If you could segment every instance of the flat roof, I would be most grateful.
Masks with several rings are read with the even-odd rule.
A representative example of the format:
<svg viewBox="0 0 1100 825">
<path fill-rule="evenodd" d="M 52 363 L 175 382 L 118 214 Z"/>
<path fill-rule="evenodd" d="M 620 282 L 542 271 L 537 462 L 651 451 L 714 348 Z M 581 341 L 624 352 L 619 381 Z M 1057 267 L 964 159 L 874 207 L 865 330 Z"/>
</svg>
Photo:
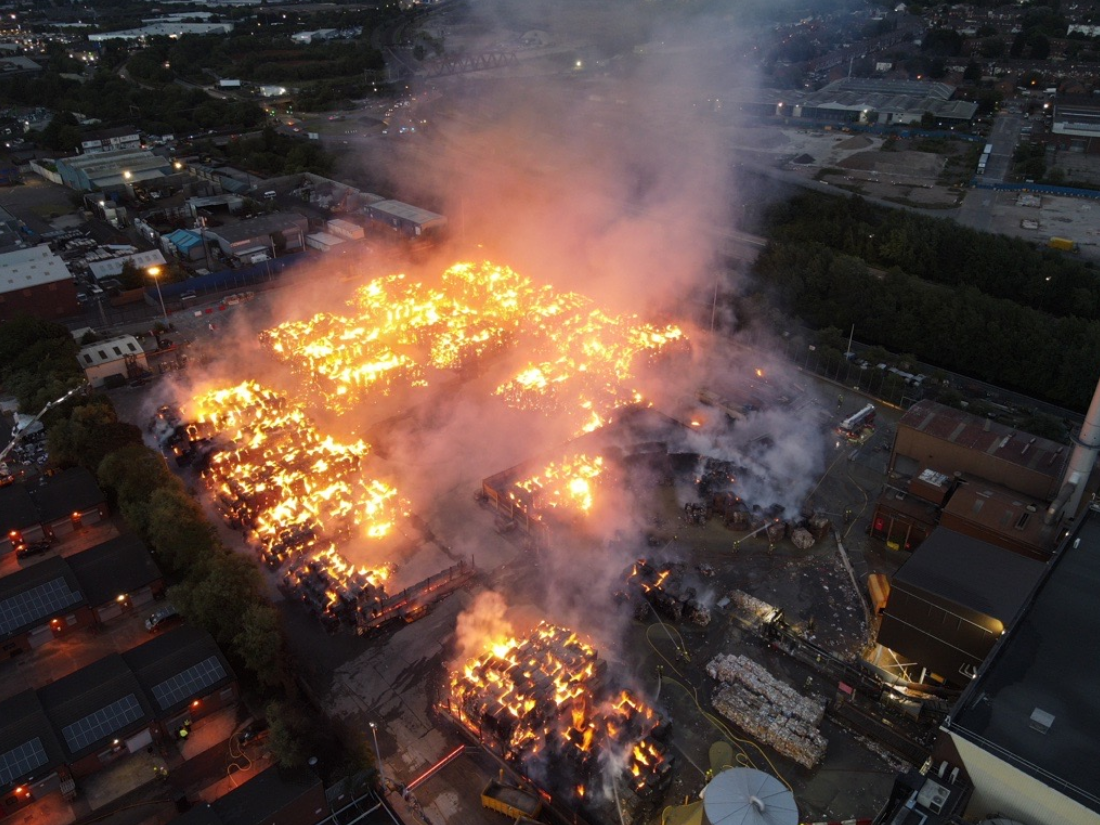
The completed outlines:
<svg viewBox="0 0 1100 825">
<path fill-rule="evenodd" d="M 1045 564 L 944 527 L 938 527 L 919 545 L 893 576 L 894 586 L 907 585 L 999 620 L 1008 624 L 1018 612 L 1045 569 Z"/>
<path fill-rule="evenodd" d="M 1019 465 L 1033 472 L 1054 478 L 1060 477 L 1070 451 L 1067 446 L 1045 438 L 1031 435 L 982 417 L 928 400 L 921 400 L 910 408 L 900 420 L 899 427 L 906 427 L 936 438 Z"/>
<path fill-rule="evenodd" d="M 71 280 L 72 276 L 62 258 L 51 251 L 47 244 L 13 250 L 0 254 L 0 292 L 7 292 L 57 282 Z"/>
<path fill-rule="evenodd" d="M 289 212 L 276 212 L 268 215 L 264 215 L 214 228 L 207 228 L 206 233 L 217 237 L 231 244 L 270 235 L 288 228 L 304 230 L 308 223 L 308 219 L 300 214 Z"/>
<path fill-rule="evenodd" d="M 425 209 L 394 200 L 386 200 L 369 204 L 368 209 L 420 224 L 426 224 L 438 221 L 445 220 L 444 216 L 438 214 Z"/>
<path fill-rule="evenodd" d="M 1100 683 L 1100 657 L 1089 651 L 1100 636 L 1100 612 L 1095 606 L 1100 585 L 1100 513 L 1090 507 L 1074 533 L 1059 548 L 1033 596 L 987 660 L 943 726 L 947 731 L 973 742 L 1023 772 L 1052 787 L 1091 810 L 1100 813 L 1100 721 L 1094 687 Z M 1045 731 L 1031 719 L 1037 713 L 1050 715 Z"/>
<path fill-rule="evenodd" d="M 1026 545 L 1045 557 L 1052 553 L 1060 528 L 1059 524 L 1047 525 L 1044 520 L 1046 505 L 1042 502 L 979 478 L 969 478 L 957 488 L 943 509 L 944 513 L 974 523 L 1003 536 L 1012 542 Z"/>
<path fill-rule="evenodd" d="M 136 535 L 122 535 L 79 553 L 69 556 L 65 559 L 73 571 L 90 605 L 99 606 L 115 600 L 119 595 L 130 593 L 163 578 L 162 574 L 145 544 Z"/>
</svg>

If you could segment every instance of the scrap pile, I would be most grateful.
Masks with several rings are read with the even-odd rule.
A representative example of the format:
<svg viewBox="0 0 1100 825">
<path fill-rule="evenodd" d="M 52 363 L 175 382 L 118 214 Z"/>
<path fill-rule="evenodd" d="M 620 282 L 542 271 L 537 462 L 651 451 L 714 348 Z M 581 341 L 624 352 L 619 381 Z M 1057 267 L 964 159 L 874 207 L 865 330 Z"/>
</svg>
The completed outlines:
<svg viewBox="0 0 1100 825">
<path fill-rule="evenodd" d="M 430 369 L 459 371 L 477 367 L 482 360 L 507 348 L 525 353 L 512 376 L 497 387 L 494 393 L 514 407 L 570 416 L 580 432 L 600 427 L 614 410 L 642 399 L 634 384 L 636 370 L 652 355 L 686 343 L 679 327 L 646 325 L 633 316 L 612 316 L 595 307 L 590 299 L 575 293 L 560 293 L 547 286 L 539 286 L 506 267 L 460 263 L 447 269 L 434 287 L 397 275 L 378 278 L 356 291 L 347 315 L 321 313 L 305 321 L 286 322 L 260 336 L 277 358 L 293 366 L 330 409 L 343 413 L 366 401 L 389 394 L 395 387 L 425 386 L 431 379 Z"/>
<path fill-rule="evenodd" d="M 570 630 L 542 622 L 525 638 L 488 645 L 485 652 L 451 674 L 448 692 L 440 706 L 442 710 L 529 777 L 538 777 L 545 790 L 578 803 L 585 802 L 610 769 L 621 790 L 628 789 L 641 799 L 652 798 L 663 792 L 671 778 L 671 756 L 659 741 L 670 731 L 655 710 L 629 691 L 612 689 L 606 682 L 606 667 L 593 649 Z"/>
<path fill-rule="evenodd" d="M 364 443 L 342 444 L 329 437 L 322 438 L 304 411 L 279 394 L 252 382 L 209 392 L 196 399 L 194 422 L 187 427 L 192 441 L 209 440 L 212 447 L 201 473 L 225 519 L 234 527 L 245 531 L 262 561 L 275 570 L 293 561 L 283 581 L 322 617 L 339 618 L 344 604 L 381 588 L 390 571 L 386 565 L 377 569 L 355 568 L 336 550 L 339 543 L 353 538 L 376 542 L 393 533 L 407 506 L 392 487 L 363 475 L 362 462 L 369 449 Z"/>
<path fill-rule="evenodd" d="M 712 611 L 699 600 L 696 588 L 687 584 L 688 572 L 685 564 L 668 562 L 650 562 L 644 559 L 640 559 L 632 565 L 626 577 L 626 591 L 617 594 L 619 600 L 629 600 L 634 603 L 634 614 L 637 619 L 644 619 L 650 608 L 673 621 L 687 620 L 703 627 L 709 625 Z"/>
<path fill-rule="evenodd" d="M 779 681 L 760 665 L 742 656 L 719 655 L 706 666 L 707 673 L 720 683 L 712 698 L 712 703 L 717 711 L 761 742 L 771 746 L 779 753 L 809 769 L 823 760 L 827 742 L 818 729 L 824 715 L 825 701 L 803 697 L 790 687 Z"/>
</svg>

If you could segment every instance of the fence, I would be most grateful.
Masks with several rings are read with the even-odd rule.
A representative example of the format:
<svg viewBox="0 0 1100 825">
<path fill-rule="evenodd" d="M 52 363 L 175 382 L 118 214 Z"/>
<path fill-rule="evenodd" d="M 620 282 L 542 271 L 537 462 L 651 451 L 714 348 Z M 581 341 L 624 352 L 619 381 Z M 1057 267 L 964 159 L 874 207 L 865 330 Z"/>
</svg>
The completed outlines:
<svg viewBox="0 0 1100 825">
<path fill-rule="evenodd" d="M 305 252 L 287 255 L 239 269 L 225 270 L 166 285 L 161 288 L 165 304 L 181 305 L 184 295 L 191 294 L 202 296 L 241 288 L 260 287 L 287 273 L 306 261 L 309 256 Z M 145 292 L 146 304 L 157 305 L 159 300 L 156 287 L 146 287 Z"/>
<path fill-rule="evenodd" d="M 976 177 L 971 179 L 970 184 L 973 188 L 1012 192 L 1022 192 L 1044 194 L 1068 197 L 1078 197 L 1094 199 L 1100 199 L 1100 190 L 1092 190 L 1046 184 L 1028 183 L 1000 183 L 986 182 Z"/>
</svg>

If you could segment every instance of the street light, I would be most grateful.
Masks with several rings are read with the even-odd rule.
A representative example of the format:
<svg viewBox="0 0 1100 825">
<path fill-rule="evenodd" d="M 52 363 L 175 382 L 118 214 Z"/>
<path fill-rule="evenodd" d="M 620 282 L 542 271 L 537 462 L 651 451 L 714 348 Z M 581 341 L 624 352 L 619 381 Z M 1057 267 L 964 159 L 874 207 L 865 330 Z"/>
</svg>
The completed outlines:
<svg viewBox="0 0 1100 825">
<path fill-rule="evenodd" d="M 157 288 L 158 296 L 164 318 L 165 327 L 169 326 L 169 321 L 164 302 L 158 277 L 161 272 L 160 268 L 157 266 L 148 267 L 147 273 L 153 278 Z"/>
<path fill-rule="evenodd" d="M 376 760 L 378 767 L 379 775 L 383 790 L 384 795 L 386 788 L 384 770 L 379 750 L 376 732 L 377 726 L 373 721 L 368 723 L 371 730 Z"/>
</svg>

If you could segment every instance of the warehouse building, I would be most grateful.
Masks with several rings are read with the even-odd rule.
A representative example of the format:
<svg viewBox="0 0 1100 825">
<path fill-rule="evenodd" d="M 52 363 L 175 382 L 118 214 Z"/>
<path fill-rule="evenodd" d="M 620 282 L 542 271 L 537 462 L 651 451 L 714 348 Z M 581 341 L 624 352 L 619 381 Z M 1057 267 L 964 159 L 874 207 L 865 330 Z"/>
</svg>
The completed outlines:
<svg viewBox="0 0 1100 825">
<path fill-rule="evenodd" d="M 419 237 L 440 231 L 446 226 L 447 220 L 444 216 L 394 200 L 384 200 L 365 206 L 363 212 L 377 226 L 384 226 L 395 232 L 411 237 Z"/>
<path fill-rule="evenodd" d="M 1090 508 L 1060 547 L 1031 596 L 943 724 L 942 754 L 960 766 L 974 786 L 974 793 L 966 815 L 972 819 L 994 814 L 1029 825 L 1099 825 L 1100 815 L 1100 714 L 1096 713 L 1095 687 L 1100 681 L 1100 658 L 1091 651 L 1095 639 L 1100 638 L 1100 611 L 1096 610 L 1096 586 L 1100 579 L 1100 513 Z"/>
<path fill-rule="evenodd" d="M 174 168 L 171 160 L 147 150 L 128 150 L 109 151 L 58 159 L 54 164 L 63 184 L 79 191 L 124 192 L 133 197 L 133 185 L 138 184 L 161 184 L 180 174 Z"/>
<path fill-rule="evenodd" d="M 877 503 L 870 528 L 871 535 L 884 541 L 889 549 L 914 549 L 939 524 L 1034 558 L 1048 558 L 1059 537 L 1059 523 L 1042 517 L 1062 487 L 1071 448 L 926 399 L 910 407 L 898 424 L 888 468 L 890 483 Z"/>
<path fill-rule="evenodd" d="M 78 360 L 91 386 L 97 388 L 110 384 L 118 385 L 149 371 L 148 358 L 140 343 L 134 336 L 127 334 L 101 341 L 94 342 L 83 347 L 78 354 Z"/>
<path fill-rule="evenodd" d="M 82 527 L 97 524 L 108 515 L 107 501 L 95 478 L 90 471 L 82 467 L 73 467 L 51 476 L 29 489 L 45 534 L 54 537 L 61 537 Z"/>
<path fill-rule="evenodd" d="M 0 487 L 0 551 L 1 556 L 13 551 L 15 543 L 25 536 L 39 537 L 43 535 L 40 518 L 25 484 L 17 482 Z"/>
<path fill-rule="evenodd" d="M 38 695 L 55 731 L 60 734 L 65 761 L 72 776 L 77 779 L 94 773 L 129 754 L 143 749 L 152 742 L 155 728 L 154 715 L 144 691 L 120 654 L 113 654 L 39 689 Z"/>
<path fill-rule="evenodd" d="M 1100 102 L 1094 97 L 1058 97 L 1054 103 L 1049 144 L 1060 150 L 1079 153 L 1095 154 L 1100 153 Z"/>
<path fill-rule="evenodd" d="M 21 313 L 52 320 L 70 317 L 80 312 L 76 296 L 77 292 L 72 276 L 61 257 L 52 252 L 46 244 L 19 249 L 0 254 L 0 321 L 10 319 Z"/>
<path fill-rule="evenodd" d="M 225 255 L 247 261 L 253 256 L 264 255 L 274 258 L 282 251 L 297 251 L 303 249 L 308 228 L 308 219 L 300 214 L 288 212 L 277 212 L 206 230 L 207 237 L 218 245 Z"/>
<path fill-rule="evenodd" d="M 185 723 L 193 723 L 221 709 L 235 705 L 238 695 L 236 682 L 228 662 L 208 633 L 192 626 L 185 625 L 121 654 L 149 698 L 161 734 L 166 737 L 173 737 Z"/>
<path fill-rule="evenodd" d="M 920 125 L 925 114 L 930 114 L 940 125 L 962 125 L 970 123 L 977 113 L 978 103 L 952 99 L 956 89 L 948 84 L 918 81 L 854 78 L 847 78 L 830 83 L 818 91 L 776 91 L 763 109 L 778 117 L 864 125 Z M 753 111 L 762 111 L 761 106 L 749 103 Z"/>
<path fill-rule="evenodd" d="M 899 654 L 902 661 L 915 663 L 923 672 L 912 680 L 924 683 L 926 674 L 955 686 L 967 684 L 1022 606 L 1043 573 L 1045 564 L 940 526 L 920 545 L 893 576 L 877 639 L 879 644 Z"/>
</svg>

